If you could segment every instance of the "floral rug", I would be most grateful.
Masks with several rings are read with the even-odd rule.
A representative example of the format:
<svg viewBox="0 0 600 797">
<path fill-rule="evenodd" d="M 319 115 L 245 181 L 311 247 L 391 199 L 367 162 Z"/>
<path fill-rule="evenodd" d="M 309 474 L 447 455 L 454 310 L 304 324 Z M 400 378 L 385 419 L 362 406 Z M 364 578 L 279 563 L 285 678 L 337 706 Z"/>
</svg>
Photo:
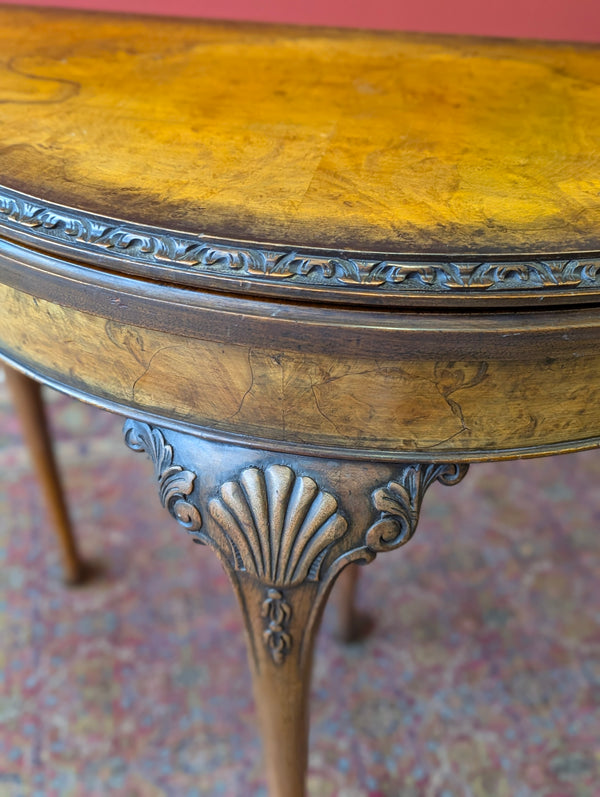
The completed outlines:
<svg viewBox="0 0 600 797">
<path fill-rule="evenodd" d="M 328 608 L 317 647 L 311 707 L 312 718 L 309 790 L 311 797 L 600 797 L 600 451 L 560 457 L 474 466 L 462 484 L 451 489 L 435 484 L 426 497 L 418 534 L 405 549 L 381 556 L 362 572 L 360 604 L 377 619 L 369 639 L 347 648 L 335 641 L 335 613 Z M 5 389 L 0 385 L 0 797 L 267 797 L 239 613 L 224 574 L 210 551 L 197 547 L 165 513 L 150 482 L 151 463 L 124 448 L 119 419 L 50 392 L 47 399 L 71 511 L 85 557 L 95 564 L 99 575 L 81 589 L 62 586 L 56 548 Z"/>
</svg>

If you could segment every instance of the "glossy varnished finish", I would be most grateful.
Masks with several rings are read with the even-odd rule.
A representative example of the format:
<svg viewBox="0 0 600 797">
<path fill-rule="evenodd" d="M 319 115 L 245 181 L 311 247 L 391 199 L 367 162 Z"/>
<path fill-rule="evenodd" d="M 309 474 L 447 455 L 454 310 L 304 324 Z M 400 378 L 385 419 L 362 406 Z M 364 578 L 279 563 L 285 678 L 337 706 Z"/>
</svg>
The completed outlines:
<svg viewBox="0 0 600 797">
<path fill-rule="evenodd" d="M 433 302 L 436 292 L 460 304 L 463 291 L 496 295 L 498 283 L 510 291 L 568 295 L 574 287 L 597 291 L 600 193 L 600 49 L 591 46 L 181 21 L 12 8 L 0 9 L 0 105 L 0 185 L 18 193 L 0 194 L 0 209 L 15 235 L 32 234 L 58 246 L 74 246 L 83 256 L 125 258 L 116 268 L 137 271 L 152 268 L 164 278 L 198 279 L 227 288 L 284 291 L 323 288 L 354 301 L 388 294 Z M 189 253 L 196 242 L 235 242 L 232 249 Z M 422 258 L 442 262 L 441 273 L 421 269 Z M 523 270 L 497 275 L 497 259 L 502 268 L 516 260 Z M 188 239 L 170 236 L 164 230 L 182 231 Z"/>
<path fill-rule="evenodd" d="M 0 77 L 2 107 L 0 183 L 67 205 L 150 224 L 260 241 L 387 251 L 532 252 L 600 249 L 597 227 L 600 211 L 600 117 L 599 52 L 594 47 L 342 31 L 97 16 L 8 8 L 0 13 L 0 43 L 4 64 Z"/>
<path fill-rule="evenodd" d="M 215 550 L 230 576 L 243 612 L 272 797 L 304 796 L 311 656 L 322 607 L 342 568 L 405 543 L 415 531 L 422 497 L 433 481 L 459 482 L 471 461 L 564 452 L 600 443 L 600 133 L 600 49 L 584 46 L 213 23 L 7 8 L 0 12 L 0 356 L 40 380 L 128 416 L 126 443 L 153 458 L 161 503 L 194 537 Z M 346 637 L 358 630 L 351 613 L 341 617 Z M 352 570 L 341 584 L 346 595 L 354 594 Z"/>
</svg>

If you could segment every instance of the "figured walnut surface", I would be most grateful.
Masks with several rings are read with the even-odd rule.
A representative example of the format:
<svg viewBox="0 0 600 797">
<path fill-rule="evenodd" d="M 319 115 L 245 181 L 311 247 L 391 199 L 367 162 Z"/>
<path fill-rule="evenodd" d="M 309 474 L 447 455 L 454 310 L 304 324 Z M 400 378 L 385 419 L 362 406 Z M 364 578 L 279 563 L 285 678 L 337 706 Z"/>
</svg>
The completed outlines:
<svg viewBox="0 0 600 797">
<path fill-rule="evenodd" d="M 298 329 L 297 339 L 286 339 L 284 324 L 273 329 L 273 341 L 265 332 L 262 346 L 254 338 L 254 322 L 241 316 L 231 340 L 218 339 L 219 321 L 213 308 L 206 321 L 202 309 L 197 312 L 198 333 L 192 337 L 122 323 L 55 304 L 0 285 L 0 338 L 3 354 L 51 383 L 125 413 L 166 418 L 167 425 L 188 425 L 204 434 L 282 450 L 316 451 L 326 455 L 414 461 L 464 461 L 567 450 L 597 445 L 600 434 L 600 356 L 597 343 L 598 319 L 590 312 L 588 332 L 579 310 L 567 315 L 561 327 L 543 329 L 539 335 L 527 325 L 540 324 L 545 315 L 520 320 L 521 328 L 503 332 L 493 317 L 471 318 L 472 336 L 460 328 L 465 319 L 432 318 L 429 331 L 417 318 L 412 335 L 404 320 L 380 339 L 380 356 L 359 351 L 369 329 L 348 327 L 336 342 L 336 325 L 323 319 L 311 352 L 310 329 L 298 319 L 287 322 Z M 584 334 L 577 343 L 576 327 L 581 324 Z"/>
<path fill-rule="evenodd" d="M 600 250 L 600 49 L 589 46 L 143 18 L 4 7 L 0 11 L 0 185 L 85 211 L 167 228 L 237 239 L 314 247 L 390 252 L 463 254 L 581 252 Z"/>
<path fill-rule="evenodd" d="M 600 49 L 584 46 L 168 20 L 0 7 L 0 355 L 45 381 L 123 413 L 214 438 L 278 450 L 357 459 L 462 461 L 570 450 L 599 444 L 600 363 L 600 257 L 577 256 L 600 247 Z M 383 293 L 366 297 L 367 307 L 350 304 L 365 285 L 356 281 L 336 305 L 325 274 L 319 298 L 284 278 L 278 294 L 253 283 L 252 258 L 239 252 L 228 261 L 223 248 L 202 256 L 216 268 L 229 262 L 239 282 L 186 281 L 162 247 L 185 233 L 201 248 L 214 246 L 200 235 L 272 242 L 276 252 L 297 243 L 313 253 L 332 252 L 349 264 L 352 250 L 410 251 L 425 269 L 412 284 L 428 285 L 428 253 L 444 250 L 440 271 L 455 268 L 449 252 L 461 252 L 467 265 L 481 263 L 473 253 L 495 252 L 506 258 L 476 276 L 481 285 L 533 280 L 525 261 L 552 250 L 564 264 L 565 292 L 548 276 L 517 306 L 473 303 L 468 288 L 441 286 L 434 306 L 421 313 Z M 50 203 L 69 205 L 70 211 L 43 210 Z M 461 307 L 446 301 L 452 291 L 460 293 Z"/>
</svg>

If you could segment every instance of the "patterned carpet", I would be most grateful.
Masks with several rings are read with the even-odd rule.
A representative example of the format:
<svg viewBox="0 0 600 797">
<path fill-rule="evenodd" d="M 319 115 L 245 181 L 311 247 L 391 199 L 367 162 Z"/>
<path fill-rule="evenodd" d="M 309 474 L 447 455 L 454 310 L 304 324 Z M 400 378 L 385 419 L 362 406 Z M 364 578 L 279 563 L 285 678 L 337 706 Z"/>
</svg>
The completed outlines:
<svg viewBox="0 0 600 797">
<path fill-rule="evenodd" d="M 342 648 L 333 638 L 334 614 L 328 610 L 317 648 L 313 694 L 309 790 L 312 797 L 600 797 L 600 451 L 559 458 L 475 466 L 460 487 L 434 486 L 428 494 L 418 535 L 405 549 L 382 557 L 363 571 L 361 602 L 377 619 L 376 629 L 366 643 Z M 5 391 L 0 383 L 0 797 L 258 797 L 266 794 L 240 621 L 226 578 L 211 553 L 194 545 L 161 508 L 149 480 L 151 464 L 122 445 L 119 419 L 50 393 L 48 399 L 72 512 L 86 556 L 101 566 L 101 575 L 86 587 L 68 590 L 62 586 L 55 547 Z"/>
</svg>

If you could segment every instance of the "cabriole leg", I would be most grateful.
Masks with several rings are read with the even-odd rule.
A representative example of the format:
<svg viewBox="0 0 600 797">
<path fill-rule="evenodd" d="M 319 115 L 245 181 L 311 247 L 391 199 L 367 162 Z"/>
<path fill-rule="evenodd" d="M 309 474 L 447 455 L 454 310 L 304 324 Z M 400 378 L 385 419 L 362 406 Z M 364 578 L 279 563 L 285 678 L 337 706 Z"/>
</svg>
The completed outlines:
<svg viewBox="0 0 600 797">
<path fill-rule="evenodd" d="M 152 458 L 161 502 L 196 541 L 212 548 L 220 559 L 237 593 L 245 624 L 255 698 L 262 733 L 271 797 L 304 797 L 308 738 L 308 707 L 313 647 L 324 605 L 336 578 L 348 564 L 371 561 L 377 553 L 403 546 L 415 532 L 423 493 L 436 480 L 449 485 L 462 480 L 468 466 L 449 464 L 371 464 L 286 455 L 214 443 L 134 421 L 125 422 L 125 440 L 132 450 L 147 452 Z"/>
<path fill-rule="evenodd" d="M 53 451 L 42 399 L 40 384 L 14 369 L 4 366 L 7 384 L 13 400 L 14 407 L 20 421 L 24 438 L 31 457 L 33 466 L 42 489 L 50 518 L 50 522 L 56 533 L 62 560 L 64 581 L 69 584 L 76 584 L 82 581 L 86 572 L 71 525 Z"/>
</svg>

